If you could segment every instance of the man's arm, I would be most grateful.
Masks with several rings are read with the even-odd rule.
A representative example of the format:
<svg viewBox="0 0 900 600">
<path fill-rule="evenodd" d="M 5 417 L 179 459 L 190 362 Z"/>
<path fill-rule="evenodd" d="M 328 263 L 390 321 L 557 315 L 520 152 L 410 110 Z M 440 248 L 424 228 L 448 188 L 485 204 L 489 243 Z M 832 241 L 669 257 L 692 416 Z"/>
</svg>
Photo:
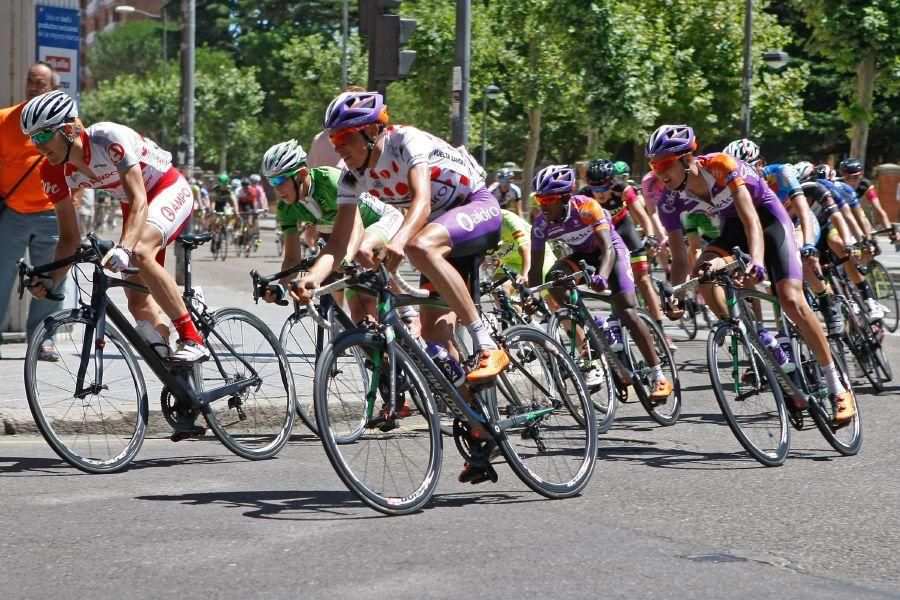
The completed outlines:
<svg viewBox="0 0 900 600">
<path fill-rule="evenodd" d="M 129 215 L 123 224 L 123 229 L 120 241 L 120 245 L 132 251 L 139 241 L 141 227 L 147 221 L 148 207 L 147 198 L 140 165 L 135 163 L 121 176 L 121 180 L 124 192 L 130 203 Z"/>
<path fill-rule="evenodd" d="M 738 215 L 744 227 L 748 243 L 748 247 L 751 258 L 754 263 L 760 266 L 764 265 L 764 241 L 762 228 L 751 196 L 745 185 L 740 184 L 734 192 L 734 202 Z"/>
<path fill-rule="evenodd" d="M 427 163 L 418 163 L 409 170 L 408 179 L 412 200 L 400 227 L 392 239 L 383 247 L 379 257 L 385 264 L 388 270 L 392 272 L 398 267 L 405 255 L 404 249 L 410 239 L 425 227 L 431 212 L 431 184 L 429 167 Z"/>
</svg>

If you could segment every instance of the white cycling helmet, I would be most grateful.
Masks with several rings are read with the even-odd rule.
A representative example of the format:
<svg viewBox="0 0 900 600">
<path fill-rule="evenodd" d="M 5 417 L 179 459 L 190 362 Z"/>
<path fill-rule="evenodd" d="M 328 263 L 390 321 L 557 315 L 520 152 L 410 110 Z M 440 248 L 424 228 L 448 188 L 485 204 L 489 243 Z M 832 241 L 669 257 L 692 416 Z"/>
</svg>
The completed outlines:
<svg viewBox="0 0 900 600">
<path fill-rule="evenodd" d="M 749 163 L 755 163 L 760 157 L 760 149 L 758 145 L 749 139 L 744 138 L 733 141 L 724 148 L 723 152 L 742 161 Z"/>
<path fill-rule="evenodd" d="M 302 147 L 294 138 L 290 140 L 274 145 L 267 150 L 262 160 L 261 169 L 264 176 L 269 177 L 276 177 L 283 174 L 294 171 L 306 166 L 307 154 Z"/>
<path fill-rule="evenodd" d="M 814 166 L 812 163 L 805 161 L 801 161 L 794 165 L 799 181 L 802 182 L 813 178 L 814 174 Z"/>
<path fill-rule="evenodd" d="M 29 101 L 22 110 L 20 121 L 21 130 L 26 136 L 30 136 L 39 131 L 55 127 L 67 123 L 74 122 L 78 115 L 77 105 L 73 99 L 65 93 L 57 90 L 46 93 L 36 97 Z"/>
<path fill-rule="evenodd" d="M 241 187 L 241 180 L 238 178 L 232 178 L 230 182 L 230 186 L 233 188 L 237 188 Z"/>
<path fill-rule="evenodd" d="M 253 184 L 259 184 L 261 181 L 261 176 L 258 174 L 251 174 L 249 178 L 250 182 Z"/>
</svg>

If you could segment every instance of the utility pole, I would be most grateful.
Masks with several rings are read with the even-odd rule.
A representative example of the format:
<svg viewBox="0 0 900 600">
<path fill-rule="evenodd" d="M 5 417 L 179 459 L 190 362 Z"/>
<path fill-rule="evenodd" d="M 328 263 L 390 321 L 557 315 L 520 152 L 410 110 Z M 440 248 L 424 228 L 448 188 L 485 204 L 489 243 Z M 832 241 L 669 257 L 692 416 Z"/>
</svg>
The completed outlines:
<svg viewBox="0 0 900 600">
<path fill-rule="evenodd" d="M 453 91 L 451 120 L 452 126 L 452 145 L 457 146 L 468 145 L 469 104 L 470 94 L 470 58 L 471 36 L 471 0 L 456 0 L 456 28 L 455 65 L 453 75 Z"/>
<path fill-rule="evenodd" d="M 182 167 L 185 175 L 188 179 L 194 176 L 195 88 L 195 0 L 182 0 L 181 78 L 181 134 L 179 140 L 179 163 Z M 183 247 L 176 243 L 175 253 L 176 257 L 176 283 L 184 286 L 184 254 Z M 187 228 L 190 228 L 190 218 L 187 223 Z"/>
<path fill-rule="evenodd" d="M 742 138 L 750 138 L 750 118 L 751 114 L 750 103 L 750 92 L 752 72 L 751 58 L 752 40 L 752 0 L 745 0 L 744 39 L 743 64 L 742 107 L 741 106 Z"/>
</svg>

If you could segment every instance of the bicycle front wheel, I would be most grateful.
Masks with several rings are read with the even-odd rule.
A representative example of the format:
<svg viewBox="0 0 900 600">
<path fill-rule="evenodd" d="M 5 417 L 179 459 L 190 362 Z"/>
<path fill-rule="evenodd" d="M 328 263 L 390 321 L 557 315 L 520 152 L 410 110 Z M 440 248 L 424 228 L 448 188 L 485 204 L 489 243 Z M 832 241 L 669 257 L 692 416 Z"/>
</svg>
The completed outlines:
<svg viewBox="0 0 900 600">
<path fill-rule="evenodd" d="M 556 499 L 574 496 L 580 493 L 590 480 L 596 463 L 597 447 L 597 428 L 592 401 L 577 366 L 560 345 L 544 333 L 530 326 L 518 325 L 504 331 L 504 345 L 511 358 L 510 365 L 498 376 L 497 385 L 482 391 L 494 423 L 500 425 L 502 432 L 497 440 L 510 466 L 520 479 L 533 490 L 546 497 Z"/>
<path fill-rule="evenodd" d="M 32 335 L 25 361 L 26 394 L 31 411 L 39 430 L 52 449 L 72 466 L 89 473 L 111 473 L 125 468 L 139 451 L 146 433 L 149 409 L 145 383 L 137 362 L 126 340 L 108 321 L 101 344 L 95 341 L 95 323 L 83 316 L 80 310 L 58 312 L 48 318 Z M 52 362 L 38 360 L 41 344 L 46 339 L 55 339 L 59 360 Z M 101 357 L 102 371 L 97 372 L 98 361 Z"/>
<path fill-rule="evenodd" d="M 297 311 L 286 320 L 282 328 L 279 339 L 289 361 L 295 384 L 297 401 L 296 412 L 311 431 L 318 435 L 318 427 L 315 420 L 313 401 L 314 378 L 317 359 L 322 349 L 331 338 L 330 334 L 319 327 L 305 308 Z"/>
<path fill-rule="evenodd" d="M 787 413 L 780 388 L 770 366 L 748 341 L 736 325 L 725 323 L 710 332 L 707 345 L 707 357 L 711 380 L 715 395 L 727 423 L 742 446 L 758 461 L 767 466 L 779 466 L 786 460 L 790 445 L 790 436 Z"/>
<path fill-rule="evenodd" d="M 900 320 L 900 297 L 898 297 L 895 283 L 891 275 L 881 262 L 873 259 L 868 266 L 867 277 L 874 292 L 876 301 L 886 308 L 882 322 L 887 330 L 891 332 L 897 331 Z"/>
<path fill-rule="evenodd" d="M 226 447 L 237 455 L 250 460 L 266 459 L 275 456 L 289 439 L 293 423 L 296 398 L 289 363 L 278 340 L 267 326 L 255 316 L 241 309 L 225 308 L 212 313 L 212 331 L 204 331 L 211 358 L 198 366 L 200 391 L 207 391 L 256 376 L 259 382 L 233 394 L 204 405 L 203 414 L 211 430 Z"/>
<path fill-rule="evenodd" d="M 855 359 L 859 369 L 871 384 L 877 394 L 884 390 L 884 381 L 882 372 L 878 367 L 874 353 L 869 342 L 869 338 L 862 327 L 867 327 L 854 310 L 854 306 L 847 299 L 841 299 L 841 308 L 845 324 L 843 339 Z"/>
<path fill-rule="evenodd" d="M 385 354 L 384 341 L 370 333 L 350 331 L 340 334 L 324 351 L 316 367 L 314 398 L 315 414 L 324 448 L 334 469 L 349 490 L 369 507 L 388 515 L 407 514 L 421 509 L 433 495 L 440 475 L 442 447 L 440 427 L 428 385 L 405 351 L 396 346 L 396 417 L 386 419 L 391 393 L 389 381 L 389 364 Z M 357 366 L 359 356 L 366 356 L 366 369 L 361 371 Z"/>
</svg>

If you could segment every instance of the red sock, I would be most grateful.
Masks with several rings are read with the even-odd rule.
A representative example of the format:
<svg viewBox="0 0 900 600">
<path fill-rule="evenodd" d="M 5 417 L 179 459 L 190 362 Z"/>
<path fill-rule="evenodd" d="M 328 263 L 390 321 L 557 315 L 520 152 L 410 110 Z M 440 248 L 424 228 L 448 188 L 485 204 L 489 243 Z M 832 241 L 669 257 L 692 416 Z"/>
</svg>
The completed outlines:
<svg viewBox="0 0 900 600">
<path fill-rule="evenodd" d="M 188 312 L 179 318 L 172 321 L 174 326 L 175 326 L 179 339 L 188 339 L 202 345 L 203 341 Z"/>
</svg>

